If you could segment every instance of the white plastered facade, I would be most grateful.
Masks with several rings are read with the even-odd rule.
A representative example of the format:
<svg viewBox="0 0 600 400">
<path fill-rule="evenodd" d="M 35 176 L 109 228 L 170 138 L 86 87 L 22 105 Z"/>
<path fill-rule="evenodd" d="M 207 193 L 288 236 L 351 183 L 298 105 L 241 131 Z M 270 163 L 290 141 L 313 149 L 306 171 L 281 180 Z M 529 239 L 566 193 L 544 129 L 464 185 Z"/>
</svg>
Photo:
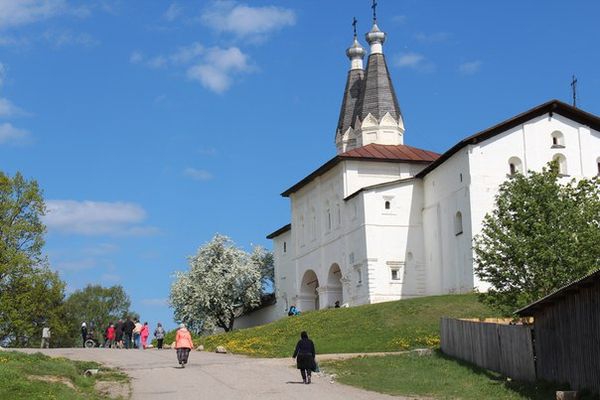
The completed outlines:
<svg viewBox="0 0 600 400">
<path fill-rule="evenodd" d="M 484 216 L 492 211 L 499 186 L 510 177 L 511 171 L 541 170 L 551 160 L 558 157 L 565 162 L 565 179 L 596 176 L 600 171 L 600 133 L 586 125 L 549 112 L 474 144 L 465 144 L 431 171 L 417 176 L 427 165 L 407 162 L 381 162 L 354 160 L 344 160 L 290 194 L 292 228 L 273 238 L 276 272 L 276 304 L 269 312 L 269 320 L 282 317 L 290 305 L 296 305 L 302 312 L 333 307 L 336 301 L 351 306 L 429 295 L 487 290 L 487 285 L 475 277 L 473 265 L 472 239 L 481 229 Z"/>
</svg>

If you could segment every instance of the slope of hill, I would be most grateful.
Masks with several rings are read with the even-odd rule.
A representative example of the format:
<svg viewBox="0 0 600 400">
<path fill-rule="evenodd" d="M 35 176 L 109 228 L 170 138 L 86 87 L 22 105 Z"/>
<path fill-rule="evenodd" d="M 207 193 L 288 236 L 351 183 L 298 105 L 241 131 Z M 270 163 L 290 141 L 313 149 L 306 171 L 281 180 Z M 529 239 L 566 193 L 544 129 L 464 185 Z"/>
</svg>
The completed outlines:
<svg viewBox="0 0 600 400">
<path fill-rule="evenodd" d="M 231 352 L 263 357 L 290 357 L 301 331 L 307 331 L 310 337 L 314 340 L 318 353 L 341 353 L 397 351 L 420 347 L 436 347 L 439 343 L 439 325 L 440 317 L 445 316 L 478 318 L 499 316 L 495 312 L 478 302 L 476 294 L 435 296 L 338 309 L 331 309 L 311 312 L 295 317 L 288 317 L 262 326 L 198 338 L 194 343 L 201 343 L 210 351 L 220 345 L 225 346 Z M 172 343 L 174 333 L 170 333 L 165 343 Z"/>
</svg>

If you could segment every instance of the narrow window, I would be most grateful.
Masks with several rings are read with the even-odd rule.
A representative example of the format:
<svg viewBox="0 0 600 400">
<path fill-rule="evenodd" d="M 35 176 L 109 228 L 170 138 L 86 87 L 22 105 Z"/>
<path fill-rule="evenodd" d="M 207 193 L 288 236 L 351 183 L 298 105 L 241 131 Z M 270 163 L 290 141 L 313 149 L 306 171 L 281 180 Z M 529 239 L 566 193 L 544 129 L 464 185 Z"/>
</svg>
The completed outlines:
<svg viewBox="0 0 600 400">
<path fill-rule="evenodd" d="M 357 269 L 357 283 L 358 285 L 362 284 L 362 273 L 361 269 Z"/>
<path fill-rule="evenodd" d="M 509 164 L 509 175 L 514 175 L 522 172 L 522 165 L 521 160 L 517 157 L 512 157 L 508 160 Z"/>
<path fill-rule="evenodd" d="M 458 211 L 455 216 L 455 235 L 457 236 L 463 233 L 463 228 L 462 213 L 459 211 Z"/>
<path fill-rule="evenodd" d="M 283 252 L 286 253 L 287 249 L 287 244 L 285 241 L 283 244 Z"/>
<path fill-rule="evenodd" d="M 330 209 L 327 209 L 327 229 L 330 230 L 332 229 L 332 217 Z"/>
<path fill-rule="evenodd" d="M 461 173 L 459 174 L 460 182 L 463 182 L 463 174 Z"/>
<path fill-rule="evenodd" d="M 600 177 L 600 156 L 597 160 L 597 173 Z"/>
<path fill-rule="evenodd" d="M 565 142 L 563 133 L 557 130 L 557 131 L 552 132 L 551 136 L 552 138 L 552 148 L 564 148 L 565 146 Z"/>
<path fill-rule="evenodd" d="M 568 175 L 567 166 L 567 161 L 565 156 L 561 154 L 557 154 L 553 157 L 553 161 L 556 161 L 558 164 L 559 174 L 562 175 Z"/>
<path fill-rule="evenodd" d="M 385 201 L 385 209 L 388 210 L 391 208 L 391 204 L 390 201 Z"/>
</svg>

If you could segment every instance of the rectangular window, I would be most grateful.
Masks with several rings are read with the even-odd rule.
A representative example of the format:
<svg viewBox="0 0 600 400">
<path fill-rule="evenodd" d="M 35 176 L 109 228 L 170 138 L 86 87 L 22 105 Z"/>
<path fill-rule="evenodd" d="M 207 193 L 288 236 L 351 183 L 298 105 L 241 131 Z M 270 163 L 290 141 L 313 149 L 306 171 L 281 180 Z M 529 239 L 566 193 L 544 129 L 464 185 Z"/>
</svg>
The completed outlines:
<svg viewBox="0 0 600 400">
<path fill-rule="evenodd" d="M 391 279 L 395 281 L 401 280 L 400 279 L 400 272 L 399 268 L 395 268 L 391 269 Z"/>
</svg>

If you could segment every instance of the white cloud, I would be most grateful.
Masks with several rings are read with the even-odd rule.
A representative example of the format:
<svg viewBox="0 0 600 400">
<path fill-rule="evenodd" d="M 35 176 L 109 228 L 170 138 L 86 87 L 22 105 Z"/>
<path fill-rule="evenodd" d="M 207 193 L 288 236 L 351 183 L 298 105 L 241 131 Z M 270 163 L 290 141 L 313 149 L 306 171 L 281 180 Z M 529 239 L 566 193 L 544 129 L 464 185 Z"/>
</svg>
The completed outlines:
<svg viewBox="0 0 600 400">
<path fill-rule="evenodd" d="M 20 129 L 15 127 L 9 123 L 0 124 L 0 144 L 25 144 L 29 142 L 30 138 L 30 133 L 26 130 Z"/>
<path fill-rule="evenodd" d="M 47 200 L 47 212 L 43 219 L 49 230 L 65 233 L 89 235 L 125 235 L 137 236 L 157 233 L 157 228 L 139 225 L 146 219 L 146 212 L 142 207 L 133 203 L 115 202 L 78 201 L 70 200 Z"/>
<path fill-rule="evenodd" d="M 65 0 L 0 0 L 0 29 L 14 27 L 50 18 L 59 14 L 67 12 L 68 8 Z"/>
<path fill-rule="evenodd" d="M 102 243 L 94 246 L 87 247 L 82 250 L 82 253 L 93 256 L 100 256 L 110 254 L 117 252 L 120 249 L 117 245 L 109 243 Z"/>
<path fill-rule="evenodd" d="M 121 281 L 121 277 L 118 275 L 116 274 L 106 273 L 101 275 L 101 281 L 105 282 L 106 283 L 116 283 Z"/>
<path fill-rule="evenodd" d="M 274 6 L 253 7 L 233 1 L 216 1 L 208 8 L 204 12 L 201 17 L 203 23 L 218 32 L 224 32 L 233 34 L 238 37 L 247 37 L 255 39 L 263 38 L 267 33 L 281 29 L 287 26 L 293 26 L 296 22 L 296 14 L 291 10 Z"/>
<path fill-rule="evenodd" d="M 474 60 L 476 61 L 466 62 L 464 63 L 459 66 L 459 71 L 461 74 L 468 75 L 472 75 L 480 71 L 480 70 L 482 66 L 482 61 L 478 60 Z"/>
<path fill-rule="evenodd" d="M 146 63 L 147 66 L 154 69 L 159 69 L 167 66 L 167 59 L 163 56 L 158 56 L 147 60 Z"/>
<path fill-rule="evenodd" d="M 73 272 L 77 272 L 94 268 L 97 264 L 95 260 L 91 258 L 85 258 L 85 259 L 61 261 L 54 263 L 53 265 L 57 270 L 62 271 Z"/>
<path fill-rule="evenodd" d="M 435 65 L 431 62 L 426 59 L 426 57 L 421 54 L 415 53 L 406 53 L 398 55 L 395 59 L 394 63 L 397 67 L 404 68 L 408 68 L 416 70 L 422 72 L 433 72 L 435 69 Z"/>
<path fill-rule="evenodd" d="M 0 117 L 12 117 L 16 116 L 25 115 L 26 113 L 18 107 L 13 104 L 12 102 L 5 98 L 0 98 Z"/>
<path fill-rule="evenodd" d="M 186 64 L 193 61 L 203 54 L 205 50 L 204 46 L 200 42 L 195 42 L 190 45 L 181 47 L 174 53 L 169 57 L 172 63 L 177 64 Z"/>
<path fill-rule="evenodd" d="M 451 36 L 448 32 L 439 32 L 427 34 L 421 32 L 416 34 L 415 35 L 415 39 L 419 42 L 428 44 L 437 43 L 441 43 L 445 42 L 449 40 Z"/>
<path fill-rule="evenodd" d="M 201 181 L 205 181 L 209 180 L 213 178 L 213 176 L 209 171 L 200 169 L 193 168 L 189 167 L 184 170 L 183 173 L 185 176 L 189 177 L 194 180 Z"/>
<path fill-rule="evenodd" d="M 171 22 L 178 18 L 182 13 L 183 9 L 181 6 L 180 6 L 175 2 L 171 4 L 165 12 L 163 16 L 167 21 Z"/>
<path fill-rule="evenodd" d="M 141 299 L 141 304 L 148 306 L 153 306 L 164 307 L 168 306 L 168 299 L 166 298 L 150 298 L 146 299 Z"/>
<path fill-rule="evenodd" d="M 0 62 L 0 87 L 3 86 L 6 76 L 7 69 L 5 65 L 4 64 Z"/>
<path fill-rule="evenodd" d="M 141 52 L 137 51 L 135 51 L 131 53 L 130 58 L 130 62 L 134 64 L 138 64 L 144 61 L 144 56 Z"/>
<path fill-rule="evenodd" d="M 91 47 L 99 44 L 99 41 L 95 39 L 90 35 L 86 33 L 75 33 L 68 30 L 48 30 L 43 35 L 43 39 L 54 46 L 58 48 L 66 46 L 74 45 L 78 45 L 86 47 Z"/>
<path fill-rule="evenodd" d="M 248 57 L 238 47 L 231 47 L 227 49 L 217 48 L 208 49 L 205 57 L 202 63 L 190 67 L 187 71 L 188 78 L 192 80 L 198 81 L 205 87 L 217 93 L 222 93 L 229 89 L 233 81 L 233 75 L 242 72 L 249 72 L 253 69 L 248 63 Z"/>
<path fill-rule="evenodd" d="M 198 153 L 205 156 L 216 156 L 218 153 L 217 149 L 213 147 L 203 147 L 198 150 Z"/>
</svg>

